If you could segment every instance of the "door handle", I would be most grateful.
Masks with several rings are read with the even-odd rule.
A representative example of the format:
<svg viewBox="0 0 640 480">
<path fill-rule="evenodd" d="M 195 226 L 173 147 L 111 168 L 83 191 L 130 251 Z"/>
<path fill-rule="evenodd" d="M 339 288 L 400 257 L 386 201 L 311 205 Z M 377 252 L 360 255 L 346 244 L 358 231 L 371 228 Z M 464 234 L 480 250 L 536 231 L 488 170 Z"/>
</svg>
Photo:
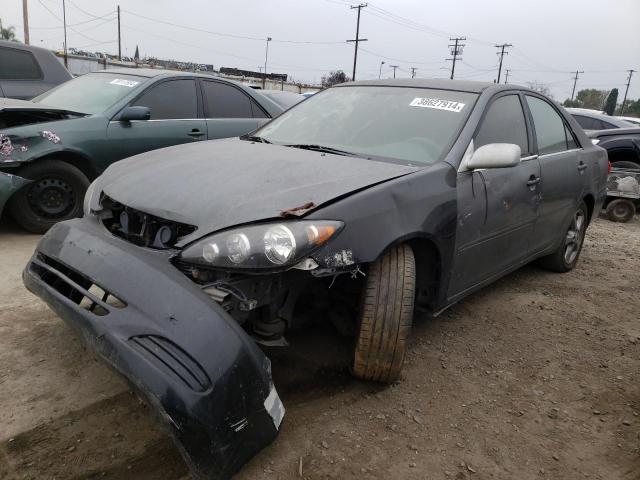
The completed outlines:
<svg viewBox="0 0 640 480">
<path fill-rule="evenodd" d="M 192 137 L 199 137 L 204 135 L 204 132 L 203 132 L 198 129 L 193 129 L 186 135 L 188 135 Z"/>
<path fill-rule="evenodd" d="M 528 187 L 532 187 L 540 183 L 540 177 L 536 177 L 532 175 L 529 180 L 529 181 L 525 182 Z"/>
<path fill-rule="evenodd" d="M 584 162 L 580 161 L 577 168 L 580 172 L 584 171 L 587 167 L 587 166 Z"/>
</svg>

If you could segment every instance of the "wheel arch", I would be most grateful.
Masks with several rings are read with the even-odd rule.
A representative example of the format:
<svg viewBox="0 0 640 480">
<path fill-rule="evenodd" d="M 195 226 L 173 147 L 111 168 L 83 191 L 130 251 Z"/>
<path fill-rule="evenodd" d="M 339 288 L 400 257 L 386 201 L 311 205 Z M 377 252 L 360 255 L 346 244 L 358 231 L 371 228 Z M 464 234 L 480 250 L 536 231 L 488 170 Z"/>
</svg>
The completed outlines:
<svg viewBox="0 0 640 480">
<path fill-rule="evenodd" d="M 99 174 L 89 158 L 77 152 L 69 150 L 58 151 L 49 153 L 33 159 L 28 162 L 24 162 L 22 168 L 27 165 L 46 160 L 54 160 L 63 162 L 71 165 L 77 168 L 87 177 L 89 181 L 93 181 Z M 20 171 L 18 170 L 18 175 Z"/>
</svg>

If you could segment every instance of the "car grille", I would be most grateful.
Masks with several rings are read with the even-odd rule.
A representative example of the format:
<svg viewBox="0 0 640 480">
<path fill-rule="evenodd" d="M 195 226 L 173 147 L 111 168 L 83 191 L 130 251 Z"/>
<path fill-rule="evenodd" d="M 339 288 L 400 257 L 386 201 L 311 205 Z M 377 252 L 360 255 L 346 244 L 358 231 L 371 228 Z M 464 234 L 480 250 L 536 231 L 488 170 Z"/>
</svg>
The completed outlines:
<svg viewBox="0 0 640 480">
<path fill-rule="evenodd" d="M 157 249 L 168 249 L 173 247 L 181 238 L 191 234 L 198 228 L 195 226 L 160 218 L 150 214 L 134 209 L 103 195 L 101 202 L 102 209 L 100 215 L 103 225 L 114 235 L 139 246 Z"/>
</svg>

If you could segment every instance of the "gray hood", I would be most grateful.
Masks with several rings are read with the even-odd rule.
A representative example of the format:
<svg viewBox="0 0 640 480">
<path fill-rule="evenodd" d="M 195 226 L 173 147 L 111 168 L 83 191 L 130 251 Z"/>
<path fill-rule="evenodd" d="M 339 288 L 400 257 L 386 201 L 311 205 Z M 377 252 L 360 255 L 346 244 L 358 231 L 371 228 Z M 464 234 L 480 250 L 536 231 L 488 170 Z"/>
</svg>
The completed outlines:
<svg viewBox="0 0 640 480">
<path fill-rule="evenodd" d="M 218 230 L 249 222 L 280 217 L 283 211 L 304 206 L 310 211 L 336 198 L 381 182 L 414 172 L 420 168 L 396 164 L 240 140 L 236 138 L 176 146 L 144 153 L 113 164 L 97 181 L 95 192 L 102 191 L 111 198 L 125 205 L 162 218 L 197 226 L 198 230 L 178 244 L 183 245 L 196 238 Z"/>
</svg>

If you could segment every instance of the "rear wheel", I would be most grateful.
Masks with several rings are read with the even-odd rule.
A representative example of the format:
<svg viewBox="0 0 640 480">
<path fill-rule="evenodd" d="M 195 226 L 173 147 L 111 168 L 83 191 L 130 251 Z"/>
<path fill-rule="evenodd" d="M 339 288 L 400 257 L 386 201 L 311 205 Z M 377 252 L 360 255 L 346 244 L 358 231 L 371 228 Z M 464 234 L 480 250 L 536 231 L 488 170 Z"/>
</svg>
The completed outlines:
<svg viewBox="0 0 640 480">
<path fill-rule="evenodd" d="M 407 245 L 401 245 L 393 248 L 370 266 L 365 283 L 361 308 L 352 369 L 354 375 L 363 379 L 389 383 L 398 379 L 403 365 L 407 341 L 411 328 L 413 314 L 415 293 L 415 261 L 412 249 Z"/>
<path fill-rule="evenodd" d="M 16 221 L 25 229 L 33 233 L 43 233 L 56 223 L 82 215 L 83 198 L 90 181 L 79 169 L 67 163 L 57 160 L 43 160 L 28 165 L 19 171 L 19 175 L 33 181 L 13 195 L 10 201 L 9 208 Z"/>
<path fill-rule="evenodd" d="M 606 212 L 607 218 L 611 221 L 625 223 L 630 221 L 635 216 L 635 206 L 631 200 L 627 199 L 617 199 L 612 201 L 607 205 Z"/>
<path fill-rule="evenodd" d="M 552 271 L 563 273 L 572 270 L 577 263 L 581 251 L 588 222 L 588 211 L 585 203 L 581 202 L 573 216 L 560 246 L 554 253 L 540 259 L 540 263 L 542 267 Z"/>
</svg>

